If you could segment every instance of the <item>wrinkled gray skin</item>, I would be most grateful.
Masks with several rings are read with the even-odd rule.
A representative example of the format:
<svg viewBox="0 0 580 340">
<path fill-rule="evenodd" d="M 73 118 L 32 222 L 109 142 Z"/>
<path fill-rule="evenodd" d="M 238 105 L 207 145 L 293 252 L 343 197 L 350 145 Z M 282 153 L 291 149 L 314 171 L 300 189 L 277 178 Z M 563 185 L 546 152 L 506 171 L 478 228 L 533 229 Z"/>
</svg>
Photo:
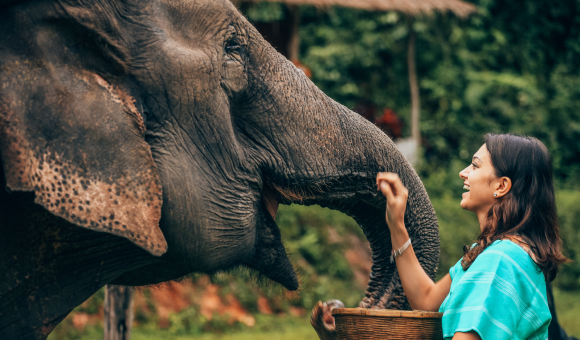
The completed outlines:
<svg viewBox="0 0 580 340">
<path fill-rule="evenodd" d="M 439 239 L 435 214 L 420 179 L 389 138 L 369 122 L 326 96 L 295 66 L 275 51 L 231 4 L 224 0 L 77 0 L 5 0 L 0 2 L 0 133 L 2 180 L 8 190 L 0 193 L 0 339 L 44 339 L 69 312 L 105 284 L 144 285 L 175 279 L 192 272 L 213 272 L 242 264 L 295 291 L 299 283 L 285 252 L 273 217 L 279 203 L 318 204 L 347 213 L 361 225 L 373 249 L 373 270 L 361 307 L 409 309 L 393 264 L 389 264 L 390 237 L 384 216 L 385 199 L 376 192 L 375 178 L 378 171 L 397 172 L 410 192 L 405 220 L 416 253 L 425 270 L 434 278 L 439 255 Z"/>
</svg>

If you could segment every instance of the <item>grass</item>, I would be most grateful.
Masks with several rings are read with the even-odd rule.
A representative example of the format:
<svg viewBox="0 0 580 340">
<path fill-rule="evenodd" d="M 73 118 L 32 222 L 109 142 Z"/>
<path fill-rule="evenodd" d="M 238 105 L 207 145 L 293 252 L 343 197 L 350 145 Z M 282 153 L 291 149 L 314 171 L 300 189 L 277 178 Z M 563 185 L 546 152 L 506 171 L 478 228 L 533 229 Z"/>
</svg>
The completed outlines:
<svg viewBox="0 0 580 340">
<path fill-rule="evenodd" d="M 300 322 L 296 321 L 291 322 L 287 325 L 280 324 L 276 329 L 265 330 L 261 329 L 257 326 L 253 329 L 248 330 L 222 334 L 210 333 L 201 334 L 196 336 L 190 335 L 172 335 L 167 331 L 162 331 L 148 332 L 137 329 L 133 332 L 132 340 L 155 340 L 159 339 L 170 340 L 241 340 L 294 340 L 298 339 L 303 340 L 319 340 L 307 319 L 299 319 Z"/>
<path fill-rule="evenodd" d="M 271 316 L 259 314 L 256 317 L 256 325 L 251 328 L 246 328 L 234 331 L 230 330 L 223 333 L 210 332 L 198 334 L 182 334 L 182 332 L 172 332 L 172 328 L 166 329 L 152 329 L 148 327 L 141 327 L 137 326 L 133 328 L 132 336 L 132 340 L 236 340 L 318 340 L 317 336 L 310 324 L 308 317 L 298 318 L 287 316 Z M 90 326 L 81 334 L 72 334 L 60 335 L 53 333 L 49 336 L 48 340 L 70 340 L 74 339 L 93 340 L 103 340 L 103 331 L 102 326 Z"/>
<path fill-rule="evenodd" d="M 573 292 L 565 291 L 554 288 L 554 295 L 556 306 L 556 310 L 559 322 L 568 335 L 580 338 L 580 292 Z"/>
</svg>

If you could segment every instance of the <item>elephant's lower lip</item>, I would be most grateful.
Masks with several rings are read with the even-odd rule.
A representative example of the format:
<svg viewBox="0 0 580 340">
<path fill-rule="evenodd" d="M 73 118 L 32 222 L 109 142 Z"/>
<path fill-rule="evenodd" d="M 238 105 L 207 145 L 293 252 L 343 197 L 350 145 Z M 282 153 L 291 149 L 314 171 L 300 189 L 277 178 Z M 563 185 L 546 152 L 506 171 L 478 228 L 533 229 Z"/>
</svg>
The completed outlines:
<svg viewBox="0 0 580 340">
<path fill-rule="evenodd" d="M 268 211 L 274 220 L 276 216 L 279 204 L 274 191 L 266 185 L 264 185 L 262 192 L 262 197 Z"/>
</svg>

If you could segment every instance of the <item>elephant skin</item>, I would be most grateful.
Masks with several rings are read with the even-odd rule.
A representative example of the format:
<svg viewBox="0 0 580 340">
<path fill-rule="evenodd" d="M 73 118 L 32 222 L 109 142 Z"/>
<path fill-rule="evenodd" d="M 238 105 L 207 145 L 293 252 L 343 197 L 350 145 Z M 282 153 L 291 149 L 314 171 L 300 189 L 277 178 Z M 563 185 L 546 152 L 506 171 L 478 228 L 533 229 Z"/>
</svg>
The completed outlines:
<svg viewBox="0 0 580 340">
<path fill-rule="evenodd" d="M 298 279 L 287 256 L 274 217 L 279 204 L 317 204 L 347 213 L 361 225 L 373 251 L 372 273 L 361 307 L 409 309 L 394 264 L 389 263 L 390 235 L 385 220 L 385 199 L 376 192 L 375 177 L 379 171 L 397 172 L 410 192 L 405 221 L 420 263 L 433 278 L 439 258 L 439 240 L 436 216 L 420 179 L 389 138 L 369 122 L 326 96 L 295 66 L 272 48 L 230 2 L 223 0 L 0 0 L 0 146 L 2 191 L 0 197 L 0 339 L 44 339 L 70 311 L 107 283 L 136 286 L 173 280 L 193 272 L 211 273 L 242 265 L 253 269 L 290 290 L 298 289 Z"/>
</svg>

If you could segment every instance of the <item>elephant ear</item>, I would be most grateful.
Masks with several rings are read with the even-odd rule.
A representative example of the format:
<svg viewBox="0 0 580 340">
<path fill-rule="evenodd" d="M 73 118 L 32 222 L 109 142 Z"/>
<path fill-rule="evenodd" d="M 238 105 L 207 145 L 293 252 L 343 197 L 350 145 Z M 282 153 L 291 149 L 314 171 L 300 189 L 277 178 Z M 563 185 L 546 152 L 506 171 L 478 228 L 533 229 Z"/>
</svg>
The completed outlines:
<svg viewBox="0 0 580 340">
<path fill-rule="evenodd" d="M 69 66 L 19 60 L 0 65 L 0 150 L 8 189 L 15 191 L 35 191 L 35 201 L 56 215 L 81 227 L 124 237 L 158 257 L 167 251 L 167 243 L 159 227 L 162 199 L 162 190 L 149 145 L 145 142 L 143 118 L 135 107 L 133 98 L 119 88 L 112 86 L 97 74 Z"/>
</svg>

